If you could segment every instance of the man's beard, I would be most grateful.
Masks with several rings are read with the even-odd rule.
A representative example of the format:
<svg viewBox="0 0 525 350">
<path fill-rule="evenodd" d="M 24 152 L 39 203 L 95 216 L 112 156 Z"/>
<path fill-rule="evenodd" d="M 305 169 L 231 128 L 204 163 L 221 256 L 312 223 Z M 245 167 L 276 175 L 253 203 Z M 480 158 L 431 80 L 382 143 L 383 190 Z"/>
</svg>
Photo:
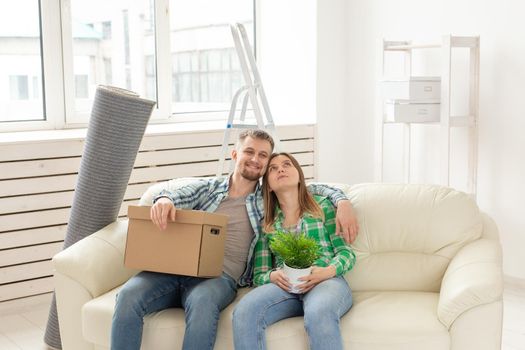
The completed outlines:
<svg viewBox="0 0 525 350">
<path fill-rule="evenodd" d="M 257 172 L 250 171 L 246 169 L 243 169 L 241 172 L 241 176 L 246 179 L 250 181 L 257 181 L 262 176 Z"/>
</svg>

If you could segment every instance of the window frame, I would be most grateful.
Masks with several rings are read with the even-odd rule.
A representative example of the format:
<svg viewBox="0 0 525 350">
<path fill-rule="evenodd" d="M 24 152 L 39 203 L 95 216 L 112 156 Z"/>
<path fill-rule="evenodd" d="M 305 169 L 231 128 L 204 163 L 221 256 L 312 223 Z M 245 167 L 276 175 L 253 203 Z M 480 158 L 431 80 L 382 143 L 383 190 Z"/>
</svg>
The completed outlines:
<svg viewBox="0 0 525 350">
<path fill-rule="evenodd" d="M 60 0 L 42 1 L 38 1 L 40 16 L 40 35 L 41 57 L 42 81 L 42 94 L 44 106 L 43 111 L 44 120 L 18 121 L 0 122 L 2 132 L 63 129 L 65 124 L 64 97 L 63 73 L 62 64 L 55 64 L 62 61 L 61 22 L 55 19 L 60 11 Z M 50 98 L 48 91 L 53 91 L 53 96 Z"/>
<path fill-rule="evenodd" d="M 11 132 L 41 130 L 54 130 L 87 128 L 86 116 L 75 112 L 75 79 L 73 67 L 73 50 L 71 0 L 39 0 L 41 56 L 42 68 L 42 97 L 44 105 L 44 120 L 32 121 L 14 121 L 0 122 L 0 132 Z M 170 31 L 169 0 L 154 0 L 155 32 L 155 63 L 157 99 L 157 104 L 154 109 L 149 124 L 158 124 L 215 121 L 226 120 L 228 116 L 228 111 L 214 111 L 176 112 L 172 110 L 172 65 Z M 253 10 L 254 52 L 258 39 L 260 22 L 257 17 L 260 12 L 260 1 L 253 0 Z M 159 33 L 168 33 L 168 35 L 159 35 Z"/>
</svg>

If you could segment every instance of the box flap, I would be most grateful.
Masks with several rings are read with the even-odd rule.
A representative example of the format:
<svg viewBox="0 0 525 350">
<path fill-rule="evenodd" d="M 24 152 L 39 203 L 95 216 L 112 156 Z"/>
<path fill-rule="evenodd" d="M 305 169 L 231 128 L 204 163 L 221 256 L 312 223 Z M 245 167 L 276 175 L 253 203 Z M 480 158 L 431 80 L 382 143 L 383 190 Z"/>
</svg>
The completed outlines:
<svg viewBox="0 0 525 350">
<path fill-rule="evenodd" d="M 229 217 L 225 215 L 205 212 L 205 211 L 196 210 L 176 209 L 175 222 L 179 223 L 188 224 L 209 224 L 221 226 L 226 226 L 228 218 Z M 133 219 L 146 220 L 150 220 L 150 206 L 137 206 L 129 205 L 128 208 L 128 217 Z"/>
</svg>

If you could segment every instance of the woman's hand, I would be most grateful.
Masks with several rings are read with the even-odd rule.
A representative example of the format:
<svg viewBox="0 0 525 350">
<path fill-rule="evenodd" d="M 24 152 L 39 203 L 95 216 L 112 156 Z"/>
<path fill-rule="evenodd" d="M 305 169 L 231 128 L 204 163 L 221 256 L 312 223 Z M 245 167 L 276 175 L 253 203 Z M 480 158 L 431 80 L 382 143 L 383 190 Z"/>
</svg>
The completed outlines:
<svg viewBox="0 0 525 350">
<path fill-rule="evenodd" d="M 288 292 L 290 291 L 291 287 L 291 285 L 288 278 L 282 270 L 275 270 L 270 273 L 270 281 L 278 286 L 282 289 Z"/>
<path fill-rule="evenodd" d="M 316 266 L 312 267 L 310 275 L 299 278 L 299 280 L 306 282 L 297 286 L 297 287 L 301 293 L 306 293 L 318 284 L 323 281 L 333 277 L 336 275 L 336 270 L 334 266 L 331 265 L 327 267 L 318 267 Z"/>
</svg>

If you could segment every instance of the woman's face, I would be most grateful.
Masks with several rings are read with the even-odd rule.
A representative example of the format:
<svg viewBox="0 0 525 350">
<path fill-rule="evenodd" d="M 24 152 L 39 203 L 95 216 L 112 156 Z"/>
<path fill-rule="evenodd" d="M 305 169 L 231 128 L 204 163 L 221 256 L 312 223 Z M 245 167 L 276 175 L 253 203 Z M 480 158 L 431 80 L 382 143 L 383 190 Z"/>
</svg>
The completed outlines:
<svg viewBox="0 0 525 350">
<path fill-rule="evenodd" d="M 283 155 L 280 155 L 273 158 L 268 166 L 268 171 L 267 180 L 271 191 L 277 192 L 281 191 L 285 189 L 290 188 L 297 187 L 299 183 L 299 174 L 297 170 L 294 166 L 291 160 L 287 157 Z"/>
</svg>

